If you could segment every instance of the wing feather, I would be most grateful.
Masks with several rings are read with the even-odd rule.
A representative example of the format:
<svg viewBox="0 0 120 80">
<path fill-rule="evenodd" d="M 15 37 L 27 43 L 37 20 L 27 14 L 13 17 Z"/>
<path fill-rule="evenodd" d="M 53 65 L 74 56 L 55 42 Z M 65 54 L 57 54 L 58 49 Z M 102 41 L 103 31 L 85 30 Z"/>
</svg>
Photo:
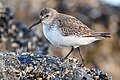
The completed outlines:
<svg viewBox="0 0 120 80">
<path fill-rule="evenodd" d="M 53 20 L 59 21 L 57 23 L 59 24 L 57 25 L 59 29 L 60 30 L 62 35 L 65 36 L 75 35 L 76 36 L 89 36 L 93 34 L 91 33 L 95 32 L 89 28 L 80 21 L 74 17 L 68 15 L 62 14 L 60 14 L 59 17 L 55 17 L 57 18 Z"/>
</svg>

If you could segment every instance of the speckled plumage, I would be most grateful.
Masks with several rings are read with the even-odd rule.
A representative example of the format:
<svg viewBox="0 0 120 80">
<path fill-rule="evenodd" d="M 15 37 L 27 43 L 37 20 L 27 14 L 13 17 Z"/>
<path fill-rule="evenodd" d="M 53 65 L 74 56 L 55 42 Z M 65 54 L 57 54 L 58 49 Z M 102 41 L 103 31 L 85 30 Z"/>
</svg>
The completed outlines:
<svg viewBox="0 0 120 80">
<path fill-rule="evenodd" d="M 92 33 L 96 33 L 94 31 L 89 28 L 80 21 L 74 17 L 72 17 L 72 16 L 59 13 L 59 15 L 55 18 L 54 19 L 52 23 L 52 24 L 56 24 L 57 22 L 57 26 L 60 30 L 62 35 L 64 36 L 68 36 L 72 35 L 77 36 L 89 36 L 94 34 Z"/>
</svg>

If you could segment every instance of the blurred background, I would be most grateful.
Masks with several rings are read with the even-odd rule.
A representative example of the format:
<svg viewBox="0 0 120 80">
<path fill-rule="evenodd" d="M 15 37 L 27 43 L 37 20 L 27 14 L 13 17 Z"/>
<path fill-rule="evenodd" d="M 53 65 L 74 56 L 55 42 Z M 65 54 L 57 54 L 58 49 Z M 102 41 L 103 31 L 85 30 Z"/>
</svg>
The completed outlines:
<svg viewBox="0 0 120 80">
<path fill-rule="evenodd" d="M 42 24 L 40 24 L 35 27 L 31 30 L 28 30 L 28 27 L 33 23 L 38 20 L 40 10 L 45 7 L 50 7 L 55 9 L 59 12 L 67 14 L 74 16 L 80 20 L 89 27 L 94 30 L 100 32 L 110 32 L 111 34 L 111 38 L 101 40 L 93 43 L 86 46 L 81 46 L 82 52 L 82 54 L 86 61 L 86 66 L 90 68 L 93 67 L 97 67 L 104 71 L 105 72 L 115 80 L 120 80 L 120 73 L 119 75 L 120 69 L 120 0 L 8 0 L 0 0 L 3 3 L 3 7 L 0 3 L 0 9 L 1 7 L 0 14 L 1 18 L 0 25 L 0 52 L 10 51 L 21 52 L 27 51 L 29 52 L 33 52 L 55 56 L 62 58 L 64 56 L 69 52 L 70 48 L 59 48 L 52 45 L 44 36 L 42 32 Z M 77 50 L 76 49 L 70 57 L 76 57 L 80 59 L 79 55 Z M 3 8 L 4 5 L 5 9 Z"/>
</svg>

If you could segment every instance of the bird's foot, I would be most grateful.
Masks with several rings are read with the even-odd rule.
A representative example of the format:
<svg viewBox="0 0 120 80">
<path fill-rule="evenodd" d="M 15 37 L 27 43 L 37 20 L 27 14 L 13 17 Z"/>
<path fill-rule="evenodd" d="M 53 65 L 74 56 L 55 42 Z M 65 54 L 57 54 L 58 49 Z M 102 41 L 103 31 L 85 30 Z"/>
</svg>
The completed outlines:
<svg viewBox="0 0 120 80">
<path fill-rule="evenodd" d="M 80 67 L 84 67 L 85 65 L 85 60 L 83 58 L 81 64 L 80 62 Z"/>
<path fill-rule="evenodd" d="M 65 60 L 69 58 L 65 57 L 62 59 Z"/>
</svg>

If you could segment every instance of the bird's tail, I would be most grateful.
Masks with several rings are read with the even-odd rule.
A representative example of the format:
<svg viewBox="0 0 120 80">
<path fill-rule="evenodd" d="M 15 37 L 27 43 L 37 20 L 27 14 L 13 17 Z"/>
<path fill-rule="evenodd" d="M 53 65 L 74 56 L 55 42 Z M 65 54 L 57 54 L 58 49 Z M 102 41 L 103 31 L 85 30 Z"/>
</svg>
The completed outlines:
<svg viewBox="0 0 120 80">
<path fill-rule="evenodd" d="M 86 36 L 83 37 L 95 37 L 102 38 L 100 37 L 110 38 L 111 37 L 109 32 L 95 32 L 90 35 Z"/>
<path fill-rule="evenodd" d="M 100 35 L 101 37 L 105 37 L 110 38 L 111 37 L 109 32 L 101 32 Z"/>
</svg>

